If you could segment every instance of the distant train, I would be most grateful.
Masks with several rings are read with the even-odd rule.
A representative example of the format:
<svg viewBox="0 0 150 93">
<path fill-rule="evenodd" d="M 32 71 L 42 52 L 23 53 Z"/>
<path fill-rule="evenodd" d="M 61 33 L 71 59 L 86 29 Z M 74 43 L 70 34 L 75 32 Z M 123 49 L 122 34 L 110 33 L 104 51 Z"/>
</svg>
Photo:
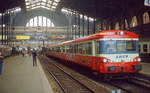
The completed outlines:
<svg viewBox="0 0 150 93">
<path fill-rule="evenodd" d="M 150 62 L 150 38 L 148 39 L 149 38 L 145 39 L 141 39 L 139 45 L 140 49 L 139 47 L 140 51 L 139 49 L 140 53 L 141 62 Z"/>
<path fill-rule="evenodd" d="M 66 61 L 67 62 L 72 62 L 89 68 L 93 71 L 101 74 L 105 74 L 109 75 L 114 74 L 122 74 L 127 73 L 129 74 L 138 73 L 141 69 L 139 54 L 139 36 L 136 34 L 132 32 L 127 31 L 115 30 L 110 30 L 106 31 L 102 31 L 98 33 L 81 38 L 64 42 L 57 44 L 53 45 L 49 45 L 48 48 L 47 56 L 52 57 L 58 58 Z"/>
</svg>

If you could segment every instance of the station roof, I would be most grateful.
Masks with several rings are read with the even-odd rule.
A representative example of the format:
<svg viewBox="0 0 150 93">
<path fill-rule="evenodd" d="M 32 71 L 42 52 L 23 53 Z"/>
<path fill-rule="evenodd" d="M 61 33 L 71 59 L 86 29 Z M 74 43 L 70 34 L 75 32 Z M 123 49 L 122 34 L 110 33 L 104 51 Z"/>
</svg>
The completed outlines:
<svg viewBox="0 0 150 93">
<path fill-rule="evenodd" d="M 150 8 L 144 6 L 144 0 L 58 0 L 60 1 L 56 10 L 59 10 L 63 8 L 68 8 L 79 12 L 79 13 L 87 15 L 93 17 L 97 18 L 101 18 L 105 19 L 112 18 L 118 16 L 125 16 L 127 14 L 128 10 L 134 10 L 136 14 L 137 12 L 138 14 L 139 10 L 143 10 L 143 8 Z M 0 12 L 2 12 L 8 9 L 20 6 L 22 8 L 26 8 L 26 4 L 25 2 L 30 0 L 1 0 L 0 3 Z M 53 0 L 37 0 L 42 2 L 47 1 L 55 1 Z M 36 0 L 31 0 L 34 1 Z M 46 2 L 45 5 L 47 4 Z"/>
<path fill-rule="evenodd" d="M 61 0 L 25 0 L 25 4 L 26 8 L 27 11 L 38 8 L 43 8 L 53 11 L 55 11 L 60 1 Z"/>
</svg>

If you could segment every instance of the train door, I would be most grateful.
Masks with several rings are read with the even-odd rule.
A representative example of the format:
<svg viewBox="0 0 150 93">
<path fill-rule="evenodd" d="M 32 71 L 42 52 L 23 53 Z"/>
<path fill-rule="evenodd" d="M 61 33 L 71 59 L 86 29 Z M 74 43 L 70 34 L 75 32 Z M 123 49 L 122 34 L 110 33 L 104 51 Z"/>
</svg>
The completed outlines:
<svg viewBox="0 0 150 93">
<path fill-rule="evenodd" d="M 97 40 L 92 42 L 93 50 L 92 56 L 93 55 L 92 69 L 98 71 L 99 69 L 99 64 L 100 66 L 99 59 L 99 55 L 101 55 L 97 52 L 99 52 L 100 44 L 99 46 L 99 41 Z"/>
</svg>

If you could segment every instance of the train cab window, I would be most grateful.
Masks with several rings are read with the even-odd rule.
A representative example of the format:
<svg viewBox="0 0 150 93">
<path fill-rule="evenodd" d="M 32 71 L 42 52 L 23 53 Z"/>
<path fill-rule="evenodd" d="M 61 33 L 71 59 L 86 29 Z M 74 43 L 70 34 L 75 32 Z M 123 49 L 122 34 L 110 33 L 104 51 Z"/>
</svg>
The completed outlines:
<svg viewBox="0 0 150 93">
<path fill-rule="evenodd" d="M 126 41 L 126 50 L 129 51 L 136 51 L 137 47 L 136 49 L 137 45 L 139 47 L 137 42 L 133 40 L 129 40 L 131 41 Z"/>
<path fill-rule="evenodd" d="M 148 47 L 147 44 L 143 44 L 143 52 L 147 52 L 148 51 Z"/>
<path fill-rule="evenodd" d="M 99 54 L 100 53 L 109 54 L 124 53 L 138 53 L 138 41 L 136 40 L 104 40 L 100 41 L 97 41 L 97 45 L 96 43 L 97 49 L 96 53 Z"/>
<path fill-rule="evenodd" d="M 108 41 L 101 41 L 99 46 L 101 46 L 100 51 L 102 53 L 107 53 L 105 54 L 110 53 L 115 53 L 116 51 L 116 41 L 110 40 L 106 40 Z M 123 46 L 121 44 L 117 46 Z M 121 50 L 120 48 L 119 50 Z"/>
</svg>

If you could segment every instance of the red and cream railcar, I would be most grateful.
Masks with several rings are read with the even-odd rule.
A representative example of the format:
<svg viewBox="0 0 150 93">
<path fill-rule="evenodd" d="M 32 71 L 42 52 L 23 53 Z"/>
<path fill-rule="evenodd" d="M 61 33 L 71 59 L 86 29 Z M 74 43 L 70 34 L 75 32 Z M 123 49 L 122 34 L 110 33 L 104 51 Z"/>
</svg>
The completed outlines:
<svg viewBox="0 0 150 93">
<path fill-rule="evenodd" d="M 114 30 L 111 30 L 107 31 L 102 31 L 98 33 L 81 38 L 69 41 L 64 42 L 54 45 L 49 45 L 49 50 L 47 54 L 49 56 L 55 57 L 64 60 L 68 60 L 65 62 L 71 62 L 85 66 L 96 72 L 104 74 L 122 73 L 135 73 L 139 72 L 140 69 L 141 71 L 141 67 L 139 63 L 140 60 L 138 50 L 139 52 L 138 45 L 138 35 L 132 32 L 126 31 Z"/>
</svg>

